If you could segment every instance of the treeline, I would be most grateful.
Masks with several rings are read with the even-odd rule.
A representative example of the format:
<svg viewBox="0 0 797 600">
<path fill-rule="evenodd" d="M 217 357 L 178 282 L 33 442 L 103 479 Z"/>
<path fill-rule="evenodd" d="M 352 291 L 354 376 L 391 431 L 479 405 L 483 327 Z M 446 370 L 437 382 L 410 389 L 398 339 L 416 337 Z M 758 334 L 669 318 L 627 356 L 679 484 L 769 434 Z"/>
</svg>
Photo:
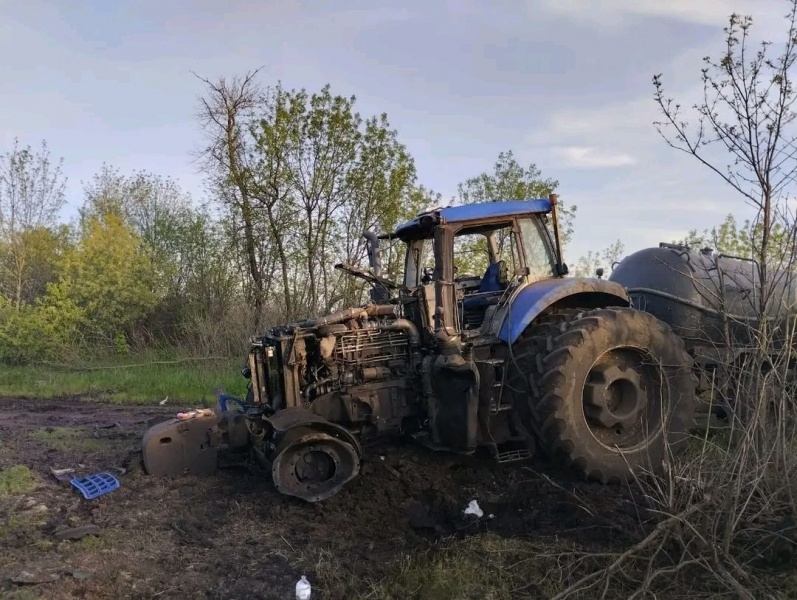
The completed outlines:
<svg viewBox="0 0 797 600">
<path fill-rule="evenodd" d="M 55 161 L 45 141 L 36 149 L 16 141 L 0 158 L 0 361 L 14 364 L 99 356 L 165 348 L 197 355 L 237 355 L 244 351 L 247 337 L 270 324 L 328 311 L 363 301 L 363 284 L 333 268 L 338 262 L 361 263 L 365 255 L 362 233 L 365 229 L 389 230 L 421 209 L 437 205 L 547 196 L 559 183 L 543 177 L 535 164 L 521 165 L 510 150 L 500 154 L 492 168 L 459 184 L 457 198 L 444 199 L 419 183 L 414 160 L 384 114 L 364 118 L 356 109 L 356 98 L 333 95 L 328 85 L 316 93 L 258 84 L 255 71 L 233 79 L 206 80 L 199 118 L 206 142 L 199 152 L 209 192 L 201 203 L 170 178 L 149 172 L 123 173 L 107 164 L 84 187 L 78 218 L 62 223 L 66 186 L 62 159 Z M 564 240 L 571 239 L 576 206 L 564 207 Z M 399 257 L 388 248 L 385 259 L 389 272 L 399 268 Z M 580 271 L 594 270 L 595 256 L 582 258 Z M 615 245 L 604 258 L 614 257 L 623 247 Z"/>
</svg>

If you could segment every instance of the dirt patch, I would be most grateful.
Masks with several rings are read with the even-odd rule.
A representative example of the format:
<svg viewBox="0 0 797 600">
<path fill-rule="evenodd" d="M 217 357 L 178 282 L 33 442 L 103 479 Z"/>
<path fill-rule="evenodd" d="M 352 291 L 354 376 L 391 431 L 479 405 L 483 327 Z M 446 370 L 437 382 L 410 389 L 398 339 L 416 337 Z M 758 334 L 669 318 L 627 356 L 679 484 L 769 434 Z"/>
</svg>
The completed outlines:
<svg viewBox="0 0 797 600">
<path fill-rule="evenodd" d="M 489 532 L 501 537 L 567 540 L 584 548 L 614 546 L 639 534 L 640 526 L 635 506 L 618 488 L 574 482 L 555 475 L 555 485 L 546 479 L 543 465 L 497 465 L 487 458 L 443 456 L 410 445 L 370 450 L 362 475 L 330 500 L 314 505 L 277 494 L 265 472 L 229 467 L 212 476 L 155 479 L 142 472 L 137 452 L 142 434 L 150 423 L 188 407 L 164 406 L 111 406 L 70 399 L 53 401 L 0 399 L 0 470 L 22 465 L 31 471 L 37 482 L 34 490 L 0 499 L 0 523 L 9 523 L 0 534 L 0 595 L 23 598 L 289 598 L 299 576 L 306 574 L 321 597 L 356 598 L 373 582 L 388 576 L 408 553 L 433 550 L 441 539 Z M 50 469 L 74 468 L 81 473 L 110 472 L 119 476 L 121 488 L 90 502 L 51 474 Z M 475 498 L 484 512 L 482 519 L 465 516 L 463 510 Z M 89 533 L 65 540 L 63 531 L 90 525 Z M 332 563 L 336 574 L 335 596 L 324 579 Z"/>
</svg>

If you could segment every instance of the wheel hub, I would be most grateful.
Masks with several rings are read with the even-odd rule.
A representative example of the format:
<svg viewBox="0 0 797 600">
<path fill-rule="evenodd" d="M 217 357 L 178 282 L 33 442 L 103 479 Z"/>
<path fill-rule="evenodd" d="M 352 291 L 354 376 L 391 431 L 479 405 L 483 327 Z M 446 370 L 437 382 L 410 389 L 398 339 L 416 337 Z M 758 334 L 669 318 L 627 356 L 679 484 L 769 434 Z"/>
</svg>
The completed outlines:
<svg viewBox="0 0 797 600">
<path fill-rule="evenodd" d="M 299 481 L 316 482 L 321 482 L 326 480 L 333 476 L 336 466 L 334 457 L 323 450 L 316 449 L 314 446 L 310 446 L 304 454 L 297 455 L 297 459 L 291 462 L 295 462 L 295 472 Z"/>
<path fill-rule="evenodd" d="M 590 373 L 589 379 L 584 389 L 584 407 L 587 418 L 605 428 L 622 430 L 632 428 L 647 405 L 647 396 L 645 386 L 636 370 L 631 368 L 614 365 L 607 365 L 594 368 Z"/>
</svg>

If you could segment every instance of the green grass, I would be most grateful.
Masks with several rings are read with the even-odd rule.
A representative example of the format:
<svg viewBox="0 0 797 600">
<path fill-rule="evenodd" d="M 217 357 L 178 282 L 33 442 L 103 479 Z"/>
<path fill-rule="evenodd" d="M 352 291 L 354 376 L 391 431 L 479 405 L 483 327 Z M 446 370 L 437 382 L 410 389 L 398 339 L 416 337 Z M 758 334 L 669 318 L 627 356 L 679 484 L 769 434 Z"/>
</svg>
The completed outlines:
<svg viewBox="0 0 797 600">
<path fill-rule="evenodd" d="M 323 553 L 307 566 L 313 568 L 318 579 L 317 586 L 323 597 L 350 597 L 355 591 L 363 592 L 363 584 L 371 589 L 361 595 L 372 600 L 391 600 L 401 598 L 413 598 L 419 600 L 500 600 L 518 597 L 550 598 L 563 588 L 561 579 L 568 569 L 565 552 L 572 549 L 563 542 L 552 540 L 523 540 L 486 533 L 466 537 L 460 540 L 449 540 L 434 549 L 406 555 L 394 564 L 387 575 L 379 581 L 363 582 L 338 563 L 335 557 Z"/>
<path fill-rule="evenodd" d="M 37 484 L 36 479 L 32 472 L 24 465 L 16 465 L 5 469 L 0 470 L 0 497 L 24 494 L 33 490 Z"/>
<path fill-rule="evenodd" d="M 54 398 L 70 396 L 86 397 L 113 403 L 125 403 L 148 404 L 156 403 L 168 397 L 170 403 L 211 403 L 216 401 L 214 391 L 220 388 L 231 394 L 240 395 L 245 394 L 246 380 L 239 374 L 243 362 L 240 358 L 224 360 L 171 362 L 147 357 L 129 357 L 125 360 L 67 368 L 60 366 L 0 366 L 0 396 L 24 398 Z"/>
</svg>

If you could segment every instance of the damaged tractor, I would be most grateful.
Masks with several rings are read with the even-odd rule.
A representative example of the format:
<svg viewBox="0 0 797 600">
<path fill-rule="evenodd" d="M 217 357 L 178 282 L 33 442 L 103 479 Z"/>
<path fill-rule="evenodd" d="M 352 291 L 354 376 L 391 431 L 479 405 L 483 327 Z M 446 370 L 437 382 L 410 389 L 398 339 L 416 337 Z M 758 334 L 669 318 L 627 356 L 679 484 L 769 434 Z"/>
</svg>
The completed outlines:
<svg viewBox="0 0 797 600">
<path fill-rule="evenodd" d="M 316 318 L 277 327 L 253 339 L 244 376 L 249 379 L 248 394 L 242 399 L 221 398 L 219 410 L 196 411 L 153 426 L 143 437 L 144 466 L 151 475 L 212 472 L 216 467 L 220 448 L 243 451 L 270 469 L 279 492 L 313 502 L 328 498 L 359 474 L 364 444 L 396 434 L 440 451 L 470 454 L 484 447 L 500 462 L 527 460 L 537 452 L 561 461 L 587 478 L 605 482 L 623 480 L 644 469 L 656 472 L 685 441 L 693 420 L 697 386 L 693 360 L 671 328 L 652 314 L 632 308 L 624 286 L 604 279 L 566 277 L 555 194 L 548 198 L 439 208 L 423 213 L 386 235 L 365 234 L 370 267 L 336 266 L 372 286 L 369 303 Z M 388 281 L 381 269 L 380 240 L 396 240 L 405 251 L 402 280 Z"/>
</svg>

